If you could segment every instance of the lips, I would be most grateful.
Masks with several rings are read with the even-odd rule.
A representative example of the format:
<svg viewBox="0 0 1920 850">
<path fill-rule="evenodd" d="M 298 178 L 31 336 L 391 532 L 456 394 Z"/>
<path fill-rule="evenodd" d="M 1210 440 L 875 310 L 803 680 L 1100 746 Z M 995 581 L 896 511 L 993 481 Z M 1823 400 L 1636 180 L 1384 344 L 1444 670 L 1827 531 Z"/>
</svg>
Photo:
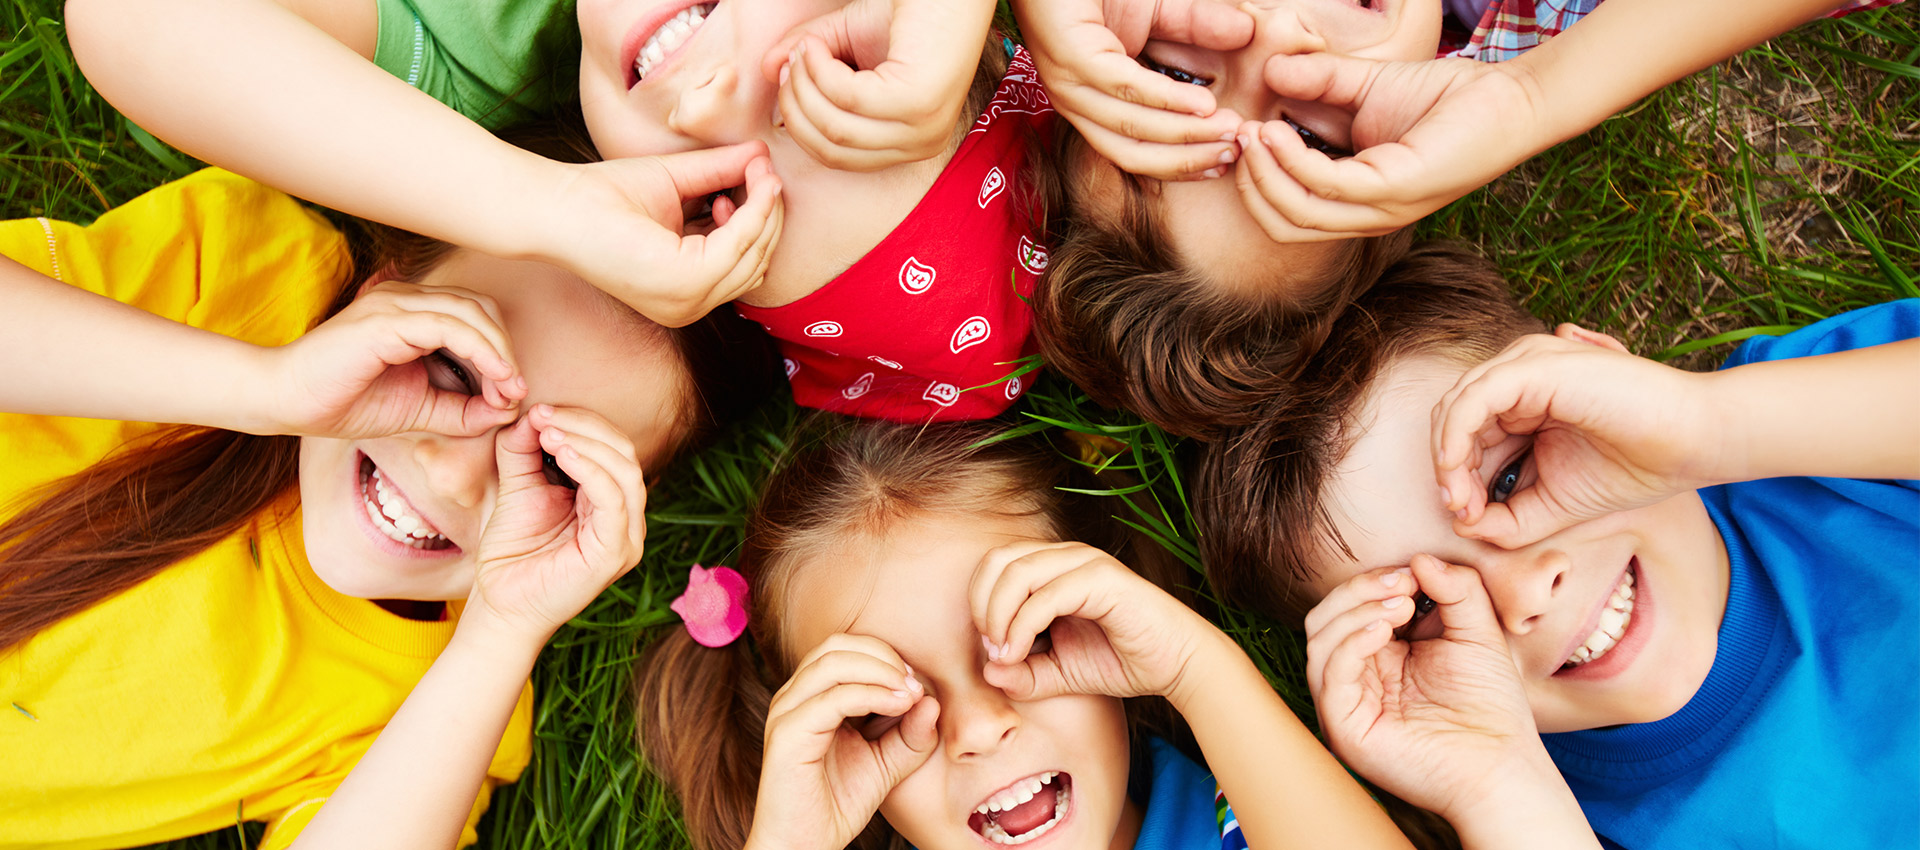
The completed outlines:
<svg viewBox="0 0 1920 850">
<path fill-rule="evenodd" d="M 359 468 L 360 494 L 367 518 L 374 529 L 387 538 L 410 549 L 434 552 L 458 548 L 442 533 L 415 508 L 402 492 L 369 457 L 361 454 Z"/>
<path fill-rule="evenodd" d="M 1590 680 L 1608 679 L 1630 668 L 1650 639 L 1651 632 L 1656 630 L 1654 600 L 1638 558 L 1633 557 L 1609 593 L 1583 626 L 1585 630 L 1577 635 L 1580 642 L 1567 649 L 1566 660 L 1552 676 L 1556 678 Z"/>
<path fill-rule="evenodd" d="M 707 16 L 718 6 L 717 2 L 689 2 L 663 6 L 639 20 L 626 39 L 622 54 L 627 83 L 630 89 L 659 71 L 691 41 L 693 34 L 706 22 Z"/>
<path fill-rule="evenodd" d="M 1027 844 L 1049 833 L 1068 817 L 1071 809 L 1071 777 L 1063 772 L 1049 771 L 1018 780 L 988 796 L 968 818 L 968 826 L 990 844 L 1004 846 Z"/>
</svg>

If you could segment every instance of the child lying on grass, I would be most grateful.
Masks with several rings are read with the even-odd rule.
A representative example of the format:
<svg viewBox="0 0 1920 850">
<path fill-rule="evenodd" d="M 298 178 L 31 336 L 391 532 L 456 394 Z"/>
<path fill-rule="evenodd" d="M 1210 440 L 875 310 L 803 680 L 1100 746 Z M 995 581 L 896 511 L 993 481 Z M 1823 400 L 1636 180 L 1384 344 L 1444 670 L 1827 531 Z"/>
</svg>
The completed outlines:
<svg viewBox="0 0 1920 850">
<path fill-rule="evenodd" d="M 1251 420 L 1262 400 L 1285 390 L 1335 315 L 1406 248 L 1411 223 L 1675 80 L 1833 8 L 1836 0 L 1715 0 L 1678 4 L 1649 0 L 1569 3 L 1551 18 L 1507 20 L 1480 41 L 1506 47 L 1476 52 L 1477 59 L 1506 57 L 1538 40 L 1542 45 L 1507 63 L 1439 58 L 1440 0 L 1275 0 L 1233 6 L 1216 0 L 1096 3 L 1091 0 L 1023 0 L 1014 4 L 1048 91 L 1076 133 L 1057 146 L 1068 199 L 1063 223 L 1056 215 L 1053 269 L 1036 302 L 1036 331 L 1048 362 L 1104 404 L 1126 408 L 1174 433 L 1207 438 Z M 1569 27 L 1549 42 L 1544 32 Z"/>
<path fill-rule="evenodd" d="M 1552 334 L 1518 307 L 1486 260 L 1441 248 L 1416 250 L 1342 316 L 1289 399 L 1205 452 L 1195 487 L 1209 573 L 1221 594 L 1305 618 L 1310 683 L 1329 744 L 1354 768 L 1389 791 L 1444 815 L 1469 838 L 1477 823 L 1516 822 L 1544 809 L 1532 801 L 1565 779 L 1600 836 L 1629 848 L 1800 846 L 1867 848 L 1907 843 L 1920 828 L 1910 791 L 1920 783 L 1920 702 L 1911 683 L 1910 660 L 1920 649 L 1920 605 L 1910 591 L 1920 540 L 1920 339 L 1920 300 L 1857 309 L 1782 337 L 1751 339 L 1715 374 L 1689 374 L 1630 355 L 1610 337 L 1566 324 Z"/>
<path fill-rule="evenodd" d="M 1010 364 L 1031 353 L 1027 297 L 1047 264 L 1027 175 L 1029 147 L 1052 115 L 1025 55 L 989 36 L 993 0 L 723 0 L 586 0 L 568 22 L 565 2 L 410 0 L 196 0 L 163 6 L 114 0 L 74 0 L 67 9 L 76 55 L 93 83 L 135 121 L 191 153 L 335 208 L 506 256 L 542 258 L 570 269 L 659 322 L 680 325 L 730 301 L 782 341 L 797 400 L 805 405 L 905 421 L 986 417 L 1005 409 L 1023 392 Z M 513 108 L 526 87 L 552 88 L 543 60 L 556 38 L 579 50 L 579 109 L 606 163 L 570 167 L 519 152 L 492 139 L 475 121 Z M 466 118 L 422 93 L 460 105 Z"/>
</svg>

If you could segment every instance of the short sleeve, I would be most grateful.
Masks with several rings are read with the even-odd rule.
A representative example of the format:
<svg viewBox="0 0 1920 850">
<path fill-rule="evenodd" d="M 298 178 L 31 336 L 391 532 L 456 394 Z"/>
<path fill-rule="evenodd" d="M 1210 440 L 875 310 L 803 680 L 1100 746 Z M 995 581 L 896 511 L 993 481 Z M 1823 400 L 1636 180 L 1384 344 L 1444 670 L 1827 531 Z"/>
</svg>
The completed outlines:
<svg viewBox="0 0 1920 850">
<path fill-rule="evenodd" d="M 163 185 L 112 210 L 87 227 L 43 218 L 0 222 L 0 253 L 55 279 L 189 325 L 262 345 L 282 345 L 302 335 L 330 304 L 352 269 L 343 237 L 322 218 L 283 193 L 225 171 L 209 169 Z"/>
<path fill-rule="evenodd" d="M 1807 357 L 1874 346 L 1920 336 L 1920 299 L 1905 299 L 1853 310 L 1780 336 L 1757 336 L 1744 343 L 1721 365 L 1723 369 L 1751 363 Z"/>
<path fill-rule="evenodd" d="M 577 95 L 578 36 L 571 4 L 552 0 L 377 0 L 378 32 L 373 62 L 388 72 L 491 130 L 523 121 Z"/>
</svg>

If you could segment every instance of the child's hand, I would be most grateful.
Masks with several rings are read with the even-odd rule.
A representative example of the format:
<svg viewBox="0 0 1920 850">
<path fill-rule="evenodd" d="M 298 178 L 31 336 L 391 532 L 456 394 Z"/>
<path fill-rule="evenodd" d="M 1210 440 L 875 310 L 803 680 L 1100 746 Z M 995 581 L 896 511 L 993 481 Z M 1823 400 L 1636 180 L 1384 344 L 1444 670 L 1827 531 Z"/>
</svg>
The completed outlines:
<svg viewBox="0 0 1920 850">
<path fill-rule="evenodd" d="M 1099 154 L 1127 172 L 1163 179 L 1190 178 L 1227 165 L 1238 153 L 1232 137 L 1240 118 L 1229 112 L 1216 112 L 1217 103 L 1206 87 L 1178 82 L 1140 65 L 1134 58 L 1150 39 L 1164 39 L 1224 51 L 1242 48 L 1253 38 L 1253 19 L 1229 3 L 1212 0 L 1018 0 L 1013 4 L 1024 38 L 1054 107 Z"/>
<path fill-rule="evenodd" d="M 1032 543 L 1004 545 L 989 552 L 975 572 L 968 590 L 973 621 L 987 648 L 986 680 L 1017 700 L 1041 699 L 1064 693 L 1114 696 L 1169 695 L 1180 688 L 1190 661 L 1202 650 L 1206 634 L 1218 632 L 1195 613 L 1103 551 L 1078 542 Z"/>
<path fill-rule="evenodd" d="M 1525 694 L 1489 598 L 1476 572 L 1417 555 L 1408 568 L 1384 568 L 1364 572 L 1335 588 L 1307 615 L 1307 675 L 1327 744 L 1346 764 L 1394 795 L 1453 820 L 1492 791 L 1488 782 L 1504 780 L 1515 766 L 1537 767 L 1546 759 Z M 1423 622 L 1408 627 L 1416 634 L 1432 631 L 1431 639 L 1395 640 L 1394 631 L 1415 616 L 1415 592 L 1423 592 L 1436 606 Z"/>
<path fill-rule="evenodd" d="M 500 482 L 495 506 L 479 543 L 474 589 L 462 621 L 481 616 L 512 634 L 542 642 L 639 560 L 643 551 L 645 486 L 632 441 L 605 419 L 584 409 L 537 406 L 524 419 L 497 434 L 495 450 Z"/>
<path fill-rule="evenodd" d="M 556 199 L 552 234 L 540 250 L 543 256 L 570 269 L 655 322 L 672 327 L 685 326 L 761 284 L 784 221 L 779 182 L 762 143 L 751 143 L 663 156 L 638 157 L 570 167 Z M 714 229 L 703 234 L 687 234 L 685 204 L 702 205 L 708 196 L 745 185 L 745 203 L 722 194 L 712 200 Z"/>
<path fill-rule="evenodd" d="M 1522 64 L 1450 59 L 1415 62 L 1385 62 L 1322 53 L 1272 56 L 1265 68 L 1266 85 L 1281 96 L 1352 110 L 1352 157 L 1337 160 L 1307 146 L 1285 122 L 1268 122 L 1255 132 L 1243 127 L 1240 179 L 1243 201 L 1277 241 L 1303 241 L 1389 233 L 1413 222 L 1490 181 L 1556 141 L 1547 129 L 1539 92 Z M 1276 217 L 1285 227 L 1267 226 Z"/>
<path fill-rule="evenodd" d="M 890 790 L 932 756 L 938 743 L 935 725 L 940 708 L 892 647 L 876 638 L 841 633 L 831 636 L 802 659 L 791 679 L 773 696 L 768 708 L 763 757 L 749 848 L 841 850 L 865 828 Z M 847 722 L 867 718 L 859 729 Z"/>
<path fill-rule="evenodd" d="M 465 290 L 390 281 L 372 288 L 336 315 L 296 341 L 267 353 L 271 424 L 262 429 L 276 433 L 367 439 L 411 430 L 470 437 L 513 420 L 526 389 L 492 298 Z M 454 358 L 478 374 L 460 377 Z M 435 364 L 425 358 L 443 350 L 448 361 Z"/>
<path fill-rule="evenodd" d="M 1434 466 L 1458 533 L 1511 549 L 1527 545 L 1574 524 L 1611 513 L 1649 505 L 1713 482 L 1706 470 L 1719 469 L 1726 433 L 1714 414 L 1708 376 L 1683 372 L 1630 354 L 1612 337 L 1564 324 L 1554 334 L 1522 337 L 1496 356 L 1466 372 L 1433 409 Z M 1489 469 L 1488 450 L 1518 435 L 1532 434 L 1531 457 L 1524 466 L 1513 466 L 1516 454 L 1499 455 L 1500 470 Z M 1490 500 L 1490 489 L 1505 490 L 1505 501 Z M 1507 469 L 1518 470 L 1518 477 L 1507 480 Z"/>
<path fill-rule="evenodd" d="M 768 51 L 762 71 L 778 85 L 776 123 L 783 123 L 793 140 L 823 164 L 838 170 L 868 172 L 940 156 L 954 137 L 994 8 L 982 0 L 856 0 L 848 5 L 799 26 Z"/>
</svg>

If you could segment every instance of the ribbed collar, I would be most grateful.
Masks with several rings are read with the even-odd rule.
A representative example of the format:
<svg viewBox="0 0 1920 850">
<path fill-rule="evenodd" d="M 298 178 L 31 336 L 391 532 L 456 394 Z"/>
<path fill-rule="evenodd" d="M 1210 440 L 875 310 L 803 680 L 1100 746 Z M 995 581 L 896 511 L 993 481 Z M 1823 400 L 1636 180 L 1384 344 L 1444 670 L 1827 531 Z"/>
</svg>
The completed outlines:
<svg viewBox="0 0 1920 850">
<path fill-rule="evenodd" d="M 263 567 L 283 565 L 296 580 L 288 592 L 299 594 L 337 626 L 379 650 L 407 658 L 433 660 L 450 640 L 456 623 L 452 615 L 458 608 L 450 608 L 450 618 L 441 622 L 414 621 L 386 611 L 370 600 L 344 595 L 332 589 L 314 573 L 306 557 L 301 514 L 296 496 L 258 513 L 249 532 L 254 535 Z"/>
<path fill-rule="evenodd" d="M 1715 659 L 1703 686 L 1677 713 L 1658 721 L 1542 736 L 1548 750 L 1579 798 L 1604 799 L 1632 796 L 1661 785 L 1713 758 L 1745 723 L 1770 690 L 1793 654 L 1793 640 L 1776 591 L 1741 532 L 1726 516 L 1718 487 L 1700 491 L 1703 500 L 1725 543 L 1729 558 L 1730 579 L 1726 611 L 1719 631 Z"/>
</svg>

